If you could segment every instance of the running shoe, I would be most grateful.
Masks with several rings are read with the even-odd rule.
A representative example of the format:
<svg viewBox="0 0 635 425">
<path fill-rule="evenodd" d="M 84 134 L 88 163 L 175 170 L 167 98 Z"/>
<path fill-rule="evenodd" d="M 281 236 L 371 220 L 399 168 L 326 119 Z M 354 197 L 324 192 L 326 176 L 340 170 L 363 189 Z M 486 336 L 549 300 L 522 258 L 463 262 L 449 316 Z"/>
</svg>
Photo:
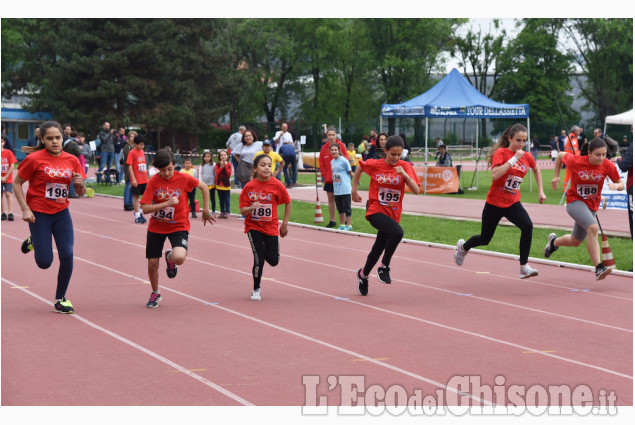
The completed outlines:
<svg viewBox="0 0 635 425">
<path fill-rule="evenodd" d="M 172 254 L 172 250 L 166 250 L 165 253 L 164 257 L 167 264 L 166 271 L 168 278 L 172 279 L 173 278 L 177 275 L 177 269 L 178 269 L 175 263 L 171 261 L 168 260 L 168 257 L 171 252 Z"/>
<path fill-rule="evenodd" d="M 545 248 L 544 253 L 544 258 L 548 258 L 559 248 L 554 245 L 553 246 L 553 242 L 556 238 L 557 237 L 555 233 L 550 233 L 548 236 L 548 242 Z"/>
<path fill-rule="evenodd" d="M 8 221 L 14 221 L 14 215 L 11 213 L 9 213 L 8 216 Z"/>
<path fill-rule="evenodd" d="M 161 294 L 156 294 L 152 292 L 148 302 L 147 302 L 146 306 L 149 308 L 156 308 L 161 300 L 162 299 Z"/>
<path fill-rule="evenodd" d="M 352 225 L 349 225 L 345 226 L 343 230 L 347 231 L 351 231 L 353 230 L 353 226 Z"/>
<path fill-rule="evenodd" d="M 454 255 L 454 259 L 456 264 L 460 266 L 462 266 L 465 258 L 468 252 L 464 250 L 463 246 L 465 242 L 463 239 L 459 239 L 457 243 L 457 246 Z"/>
<path fill-rule="evenodd" d="M 6 213 L 2 213 L 1 215 L 1 219 L 2 221 L 7 220 L 7 215 Z"/>
<path fill-rule="evenodd" d="M 197 218 L 197 216 L 195 212 L 192 212 L 191 214 L 191 218 Z"/>
<path fill-rule="evenodd" d="M 606 267 L 602 264 L 600 264 L 596 269 L 595 273 L 596 279 L 597 280 L 602 280 L 608 275 L 612 272 L 612 269 Z"/>
<path fill-rule="evenodd" d="M 64 297 L 60 300 L 57 300 L 55 304 L 54 305 L 54 311 L 59 313 L 66 314 L 72 314 L 74 313 L 74 309 L 70 301 Z"/>
<path fill-rule="evenodd" d="M 341 230 L 346 230 L 346 226 L 345 225 L 341 225 L 336 229 Z"/>
<path fill-rule="evenodd" d="M 363 278 L 361 274 L 363 269 L 359 269 L 357 273 L 358 284 L 358 288 L 359 292 L 362 296 L 366 296 L 368 293 L 368 278 Z"/>
<path fill-rule="evenodd" d="M 24 240 L 21 246 L 21 251 L 25 254 L 26 254 L 34 249 L 33 246 L 31 236 L 30 236 Z"/>
<path fill-rule="evenodd" d="M 391 284 L 391 279 L 389 274 L 390 270 L 391 269 L 387 266 L 379 266 L 377 270 L 378 278 L 380 282 L 387 284 Z"/>
<path fill-rule="evenodd" d="M 527 264 L 523 266 L 521 266 L 520 273 L 520 277 L 521 279 L 525 279 L 533 276 L 537 276 L 539 272 L 535 269 L 534 269 Z"/>
<path fill-rule="evenodd" d="M 337 225 L 337 223 L 333 221 L 331 221 L 324 227 L 331 228 L 335 228 Z"/>
<path fill-rule="evenodd" d="M 261 290 L 260 288 L 256 290 L 253 290 L 251 294 L 250 300 L 255 301 L 261 301 Z"/>
</svg>

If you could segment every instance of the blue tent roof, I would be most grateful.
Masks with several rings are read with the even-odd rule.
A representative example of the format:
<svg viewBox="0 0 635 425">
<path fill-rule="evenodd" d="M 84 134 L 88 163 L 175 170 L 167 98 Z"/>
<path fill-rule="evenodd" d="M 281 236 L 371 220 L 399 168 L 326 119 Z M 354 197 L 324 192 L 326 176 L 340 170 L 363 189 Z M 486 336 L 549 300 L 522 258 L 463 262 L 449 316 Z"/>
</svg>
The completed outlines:
<svg viewBox="0 0 635 425">
<path fill-rule="evenodd" d="M 458 70 L 452 69 L 446 76 L 428 91 L 412 99 L 400 104 L 382 104 L 381 117 L 405 118 L 407 117 L 452 118 L 529 118 L 529 104 L 506 104 L 493 101 L 474 88 Z"/>
</svg>

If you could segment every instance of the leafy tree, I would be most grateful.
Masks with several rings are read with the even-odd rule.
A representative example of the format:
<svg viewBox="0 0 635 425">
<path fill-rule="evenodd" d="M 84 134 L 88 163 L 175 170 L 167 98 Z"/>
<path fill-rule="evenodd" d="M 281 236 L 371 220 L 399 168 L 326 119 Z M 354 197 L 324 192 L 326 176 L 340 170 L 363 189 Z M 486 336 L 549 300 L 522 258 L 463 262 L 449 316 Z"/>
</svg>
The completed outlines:
<svg viewBox="0 0 635 425">
<path fill-rule="evenodd" d="M 533 121 L 559 122 L 559 114 L 555 100 L 556 98 L 564 116 L 568 123 L 578 122 L 579 118 L 571 109 L 572 97 L 567 93 L 570 89 L 569 76 L 573 71 L 570 55 L 562 52 L 558 49 L 559 32 L 566 20 L 561 19 L 544 19 L 525 19 L 520 23 L 523 27 L 515 39 L 510 42 L 496 64 L 500 74 L 494 93 L 495 99 L 508 103 L 527 103 L 530 107 L 530 114 Z M 493 133 L 499 133 L 508 122 L 501 120 L 495 120 Z"/>
<path fill-rule="evenodd" d="M 474 31 L 471 28 L 464 37 L 457 37 L 451 55 L 459 59 L 459 66 L 463 69 L 463 73 L 471 84 L 480 92 L 486 96 L 491 98 L 494 93 L 500 72 L 498 68 L 499 60 L 504 50 L 504 43 L 506 39 L 506 31 L 502 29 L 499 35 L 493 35 L 491 29 L 484 34 L 482 30 Z M 480 129 L 482 138 L 486 138 L 486 119 L 481 119 Z M 493 20 L 494 29 L 500 29 L 500 23 L 497 19 Z M 488 86 L 488 77 L 492 83 Z"/>
<path fill-rule="evenodd" d="M 633 19 L 599 19 L 581 18 L 569 20 L 564 30 L 574 43 L 575 47 L 569 50 L 586 78 L 584 82 L 578 80 L 582 95 L 587 101 L 587 109 L 595 112 L 597 118 L 603 123 L 607 115 L 619 113 L 632 108 L 633 102 Z"/>
</svg>

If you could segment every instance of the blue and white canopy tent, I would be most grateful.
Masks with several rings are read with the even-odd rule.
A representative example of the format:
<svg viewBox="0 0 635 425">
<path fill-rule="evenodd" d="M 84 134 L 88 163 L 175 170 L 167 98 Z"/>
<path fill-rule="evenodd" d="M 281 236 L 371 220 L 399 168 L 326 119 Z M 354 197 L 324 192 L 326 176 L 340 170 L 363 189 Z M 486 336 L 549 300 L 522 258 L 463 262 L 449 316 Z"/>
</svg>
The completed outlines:
<svg viewBox="0 0 635 425">
<path fill-rule="evenodd" d="M 425 164 L 427 168 L 428 148 L 428 118 L 476 118 L 476 145 L 478 149 L 478 120 L 482 118 L 526 118 L 528 131 L 530 127 L 528 104 L 507 104 L 494 101 L 484 95 L 471 85 L 468 81 L 455 67 L 447 75 L 428 91 L 414 98 L 399 104 L 382 104 L 381 118 L 425 118 L 426 129 L 425 134 Z M 529 145 L 530 135 L 528 134 L 527 144 Z"/>
</svg>

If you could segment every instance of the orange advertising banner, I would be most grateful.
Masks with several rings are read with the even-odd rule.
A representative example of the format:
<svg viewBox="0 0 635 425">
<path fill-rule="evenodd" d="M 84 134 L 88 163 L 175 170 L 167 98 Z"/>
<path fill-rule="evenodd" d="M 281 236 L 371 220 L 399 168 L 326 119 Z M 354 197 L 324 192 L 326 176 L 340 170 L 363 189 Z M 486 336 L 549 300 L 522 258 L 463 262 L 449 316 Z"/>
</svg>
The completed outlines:
<svg viewBox="0 0 635 425">
<path fill-rule="evenodd" d="M 459 189 L 459 178 L 457 170 L 455 167 L 427 167 L 427 179 L 425 179 L 425 167 L 414 166 L 413 168 L 416 173 L 421 191 L 419 193 L 424 194 L 424 179 L 426 182 L 426 193 L 430 194 L 449 193 L 456 193 Z M 410 191 L 406 184 L 406 191 L 410 193 Z"/>
</svg>

